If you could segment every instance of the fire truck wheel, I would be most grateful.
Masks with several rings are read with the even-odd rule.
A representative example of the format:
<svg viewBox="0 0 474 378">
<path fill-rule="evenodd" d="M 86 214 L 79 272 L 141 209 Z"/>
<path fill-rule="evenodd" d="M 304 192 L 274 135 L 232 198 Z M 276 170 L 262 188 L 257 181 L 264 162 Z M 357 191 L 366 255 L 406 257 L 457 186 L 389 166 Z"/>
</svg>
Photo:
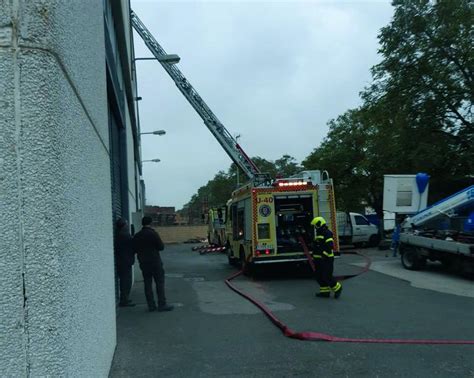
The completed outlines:
<svg viewBox="0 0 474 378">
<path fill-rule="evenodd" d="M 241 269 L 245 271 L 245 254 L 242 248 L 241 247 L 239 254 L 239 264 L 241 268 Z"/>
<path fill-rule="evenodd" d="M 452 270 L 453 262 L 453 260 L 449 258 L 444 258 L 440 260 L 443 266 L 446 270 Z"/>
<path fill-rule="evenodd" d="M 227 243 L 226 248 L 227 249 L 227 253 L 228 261 L 229 265 L 233 266 L 237 266 L 239 265 L 238 262 L 239 260 L 234 257 L 233 252 L 231 248 L 229 243 Z"/>
<path fill-rule="evenodd" d="M 243 249 L 241 248 L 239 253 L 240 261 L 240 268 L 241 268 L 244 275 L 248 277 L 252 275 L 253 269 L 253 264 L 248 262 L 249 261 L 245 261 L 245 253 Z"/>
<path fill-rule="evenodd" d="M 254 277 L 255 275 L 255 265 L 252 263 L 246 263 L 243 269 L 243 274 L 247 277 Z"/>
<path fill-rule="evenodd" d="M 235 260 L 233 258 L 232 259 L 230 255 L 228 255 L 228 264 L 232 266 L 235 266 L 236 264 Z"/>
</svg>

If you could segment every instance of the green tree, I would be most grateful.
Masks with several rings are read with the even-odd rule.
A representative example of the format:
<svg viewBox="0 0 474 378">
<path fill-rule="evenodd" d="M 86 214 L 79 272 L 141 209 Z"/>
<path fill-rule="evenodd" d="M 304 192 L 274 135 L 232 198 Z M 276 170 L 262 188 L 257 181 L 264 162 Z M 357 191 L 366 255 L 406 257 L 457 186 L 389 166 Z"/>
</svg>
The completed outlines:
<svg viewBox="0 0 474 378">
<path fill-rule="evenodd" d="M 224 205 L 231 196 L 232 192 L 237 188 L 237 167 L 233 162 L 227 172 L 220 171 L 216 174 L 213 179 L 209 180 L 206 185 L 200 187 L 187 204 L 185 204 L 181 212 L 188 214 L 191 223 L 200 221 L 202 215 L 208 208 L 220 206 Z M 301 168 L 294 157 L 288 155 L 284 155 L 280 158 L 273 162 L 260 157 L 256 157 L 252 158 L 253 161 L 261 171 L 263 173 L 268 173 L 271 177 L 275 177 L 278 172 L 283 172 L 284 174 L 291 175 L 297 172 Z M 239 180 L 241 186 L 248 181 L 248 178 L 239 168 Z"/>
<path fill-rule="evenodd" d="M 329 130 L 328 134 L 319 147 L 314 150 L 303 162 L 304 169 L 313 170 L 327 170 L 335 183 L 336 200 L 339 209 L 344 210 L 359 210 L 363 207 L 363 203 L 368 201 L 369 196 L 367 189 L 369 179 L 374 176 L 374 172 L 367 170 L 366 158 L 368 135 L 367 129 L 362 122 L 360 109 L 348 111 L 336 119 L 329 122 Z"/>
<path fill-rule="evenodd" d="M 472 45 L 474 15 L 472 5 L 468 0 L 440 0 L 436 2 L 425 0 L 410 1 L 406 0 L 394 0 L 395 13 L 392 22 L 381 30 L 379 37 L 383 61 L 373 68 L 374 84 L 362 95 L 381 136 L 394 136 L 390 148 L 394 152 L 388 161 L 393 163 L 395 170 L 406 172 L 424 170 L 432 176 L 432 184 L 430 188 L 431 199 L 436 200 L 472 182 L 474 170 L 474 132 L 472 114 L 472 105 L 474 94 L 473 72 L 474 60 Z"/>
<path fill-rule="evenodd" d="M 381 30 L 379 37 L 381 47 L 379 51 L 385 59 L 373 68 L 374 83 L 366 98 L 376 100 L 396 92 L 398 102 L 408 114 L 413 122 L 438 129 L 438 131 L 447 133 L 465 147 L 467 142 L 472 142 L 473 131 L 472 114 L 472 102 L 474 95 L 473 77 L 474 57 L 472 50 L 473 28 L 474 13 L 469 0 L 441 0 L 434 2 L 426 0 L 394 0 L 395 11 L 392 22 Z"/>
<path fill-rule="evenodd" d="M 208 202 L 210 207 L 220 206 L 225 204 L 230 197 L 229 193 L 231 193 L 235 188 L 235 183 L 232 179 L 234 177 L 222 171 L 220 171 L 206 186 L 205 192 L 208 197 Z"/>
<path fill-rule="evenodd" d="M 430 200 L 434 201 L 472 183 L 474 175 L 474 148 L 472 113 L 474 56 L 472 52 L 473 18 L 472 7 L 467 0 L 431 2 L 427 0 L 394 0 L 393 4 L 395 8 L 394 16 L 390 24 L 382 29 L 379 36 L 382 61 L 372 69 L 374 82 L 362 93 L 363 105 L 358 109 L 350 110 L 329 123 L 329 133 L 322 143 L 304 160 L 303 165 L 309 169 L 327 169 L 335 180 L 338 205 L 346 210 L 355 209 L 365 204 L 371 205 L 381 216 L 383 175 L 390 173 L 416 173 L 422 171 L 431 175 Z"/>
<path fill-rule="evenodd" d="M 270 175 L 271 177 L 275 177 L 277 173 L 277 168 L 276 170 L 275 162 L 267 160 L 263 158 L 256 156 L 258 157 L 253 157 L 252 159 L 256 165 L 260 170 L 262 173 L 266 173 Z"/>
<path fill-rule="evenodd" d="M 278 174 L 282 175 L 284 177 L 289 177 L 296 174 L 302 170 L 302 168 L 298 163 L 294 157 L 285 154 L 279 159 L 275 160 L 275 168 Z"/>
</svg>

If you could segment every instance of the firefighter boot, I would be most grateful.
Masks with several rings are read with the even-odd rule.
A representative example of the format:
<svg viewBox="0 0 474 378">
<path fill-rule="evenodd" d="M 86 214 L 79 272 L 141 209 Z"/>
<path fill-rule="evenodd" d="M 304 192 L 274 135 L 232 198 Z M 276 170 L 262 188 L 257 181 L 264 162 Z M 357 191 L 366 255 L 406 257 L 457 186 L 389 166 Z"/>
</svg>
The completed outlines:
<svg viewBox="0 0 474 378">
<path fill-rule="evenodd" d="M 336 299 L 339 298 L 342 292 L 342 286 L 338 281 L 335 286 L 331 288 L 334 292 L 334 296 Z"/>
<path fill-rule="evenodd" d="M 320 292 L 315 294 L 316 297 L 327 298 L 331 297 L 330 296 L 330 288 L 328 287 L 320 287 Z"/>
</svg>

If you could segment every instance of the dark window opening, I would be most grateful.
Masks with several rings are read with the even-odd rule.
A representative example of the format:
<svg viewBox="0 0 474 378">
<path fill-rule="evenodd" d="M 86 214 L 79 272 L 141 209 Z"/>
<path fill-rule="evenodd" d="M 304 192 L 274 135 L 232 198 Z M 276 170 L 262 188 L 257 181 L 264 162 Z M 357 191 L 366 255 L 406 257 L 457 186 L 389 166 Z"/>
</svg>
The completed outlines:
<svg viewBox="0 0 474 378">
<path fill-rule="evenodd" d="M 270 239 L 270 225 L 267 223 L 261 223 L 257 225 L 258 237 L 258 239 Z"/>
<path fill-rule="evenodd" d="M 278 254 L 282 253 L 303 252 L 303 248 L 299 240 L 300 235 L 304 239 L 309 249 L 310 248 L 314 233 L 313 228 L 310 223 L 313 216 L 313 205 L 311 196 L 296 198 L 275 198 L 277 249 Z"/>
<path fill-rule="evenodd" d="M 368 225 L 370 224 L 364 217 L 360 216 L 355 216 L 355 221 L 356 225 Z"/>
<path fill-rule="evenodd" d="M 237 214 L 237 239 L 239 240 L 244 239 L 245 235 L 245 213 L 243 207 L 242 209 L 238 209 Z"/>
<path fill-rule="evenodd" d="M 233 205 L 231 210 L 231 214 L 233 234 L 233 240 L 240 240 L 244 239 L 245 222 L 244 215 L 244 210 L 243 208 L 237 209 L 237 205 Z"/>
</svg>

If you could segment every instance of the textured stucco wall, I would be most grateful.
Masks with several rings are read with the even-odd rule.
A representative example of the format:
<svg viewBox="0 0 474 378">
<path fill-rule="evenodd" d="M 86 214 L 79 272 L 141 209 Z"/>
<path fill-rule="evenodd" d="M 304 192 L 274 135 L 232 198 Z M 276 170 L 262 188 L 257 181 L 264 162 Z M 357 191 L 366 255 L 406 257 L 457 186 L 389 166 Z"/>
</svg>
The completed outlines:
<svg viewBox="0 0 474 378">
<path fill-rule="evenodd" d="M 0 266 L 0 376 L 65 376 L 107 376 L 115 346 L 115 318 L 109 153 L 102 0 L 69 1 L 65 0 L 0 0 L 0 214 L 0 232 L 2 236 Z"/>
<path fill-rule="evenodd" d="M 14 104 L 15 92 L 15 73 L 13 69 L 14 56 L 2 46 L 6 43 L 2 40 L 7 38 L 8 31 L 4 32 L 0 29 L 0 215 L 0 346 L 0 372 L 13 373 L 20 375 L 24 375 L 26 371 L 24 362 L 26 354 L 26 336 L 24 332 L 23 299 L 22 268 L 22 254 L 18 251 L 22 243 L 17 220 L 20 209 L 19 192 L 19 178 L 17 174 L 16 147 L 15 143 L 17 132 L 15 125 L 15 108 Z M 0 10 L 0 21 L 2 24 L 7 17 Z M 0 9 L 5 5 L 0 2 Z M 6 370 L 1 366 L 7 366 Z"/>
</svg>

